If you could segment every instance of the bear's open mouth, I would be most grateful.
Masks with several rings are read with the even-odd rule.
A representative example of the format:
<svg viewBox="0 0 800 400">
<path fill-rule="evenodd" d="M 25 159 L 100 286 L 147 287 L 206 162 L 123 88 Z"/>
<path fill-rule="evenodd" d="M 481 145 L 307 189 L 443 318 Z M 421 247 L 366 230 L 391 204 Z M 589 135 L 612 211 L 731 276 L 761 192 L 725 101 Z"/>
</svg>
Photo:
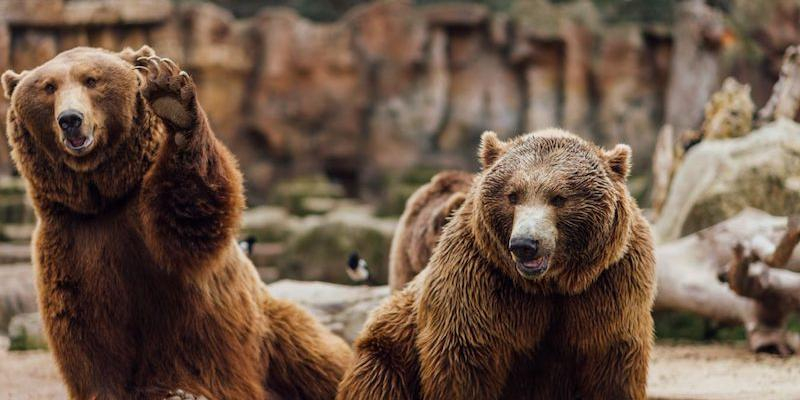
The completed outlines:
<svg viewBox="0 0 800 400">
<path fill-rule="evenodd" d="M 516 260 L 516 266 L 518 271 L 523 277 L 528 278 L 535 278 L 539 277 L 545 273 L 548 268 L 548 257 L 542 256 L 529 260 L 521 261 L 523 260 Z"/>
<path fill-rule="evenodd" d="M 81 155 L 87 152 L 94 142 L 93 136 L 91 133 L 88 135 L 80 135 L 73 137 L 65 137 L 63 140 L 65 146 L 69 152 L 75 155 Z"/>
</svg>

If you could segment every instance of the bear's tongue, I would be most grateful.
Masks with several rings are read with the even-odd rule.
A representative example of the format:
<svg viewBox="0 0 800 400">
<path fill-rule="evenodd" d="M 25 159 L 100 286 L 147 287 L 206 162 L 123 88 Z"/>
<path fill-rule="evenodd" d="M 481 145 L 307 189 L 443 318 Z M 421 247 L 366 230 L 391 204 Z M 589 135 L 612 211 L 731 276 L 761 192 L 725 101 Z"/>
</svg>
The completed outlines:
<svg viewBox="0 0 800 400">
<path fill-rule="evenodd" d="M 538 258 L 523 263 L 523 264 L 526 268 L 533 269 L 540 269 L 544 266 L 545 258 L 543 257 L 538 257 Z"/>
<path fill-rule="evenodd" d="M 76 148 L 81 146 L 86 142 L 87 138 L 84 136 L 80 136 L 72 138 L 67 138 L 67 139 L 71 146 Z"/>
</svg>

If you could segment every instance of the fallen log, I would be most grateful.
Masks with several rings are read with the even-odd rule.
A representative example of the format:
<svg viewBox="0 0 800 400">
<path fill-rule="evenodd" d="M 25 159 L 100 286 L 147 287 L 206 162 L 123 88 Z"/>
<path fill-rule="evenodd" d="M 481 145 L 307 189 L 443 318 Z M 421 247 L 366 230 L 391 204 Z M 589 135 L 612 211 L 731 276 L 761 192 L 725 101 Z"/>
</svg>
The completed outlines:
<svg viewBox="0 0 800 400">
<path fill-rule="evenodd" d="M 787 331 L 787 319 L 790 314 L 800 309 L 800 261 L 800 255 L 794 255 L 793 250 L 800 239 L 798 217 L 775 217 L 756 209 L 746 209 L 730 219 L 676 241 L 663 244 L 657 247 L 658 292 L 654 308 L 690 311 L 723 324 L 744 324 L 750 349 L 756 352 L 767 352 L 786 356 L 798 351 L 798 337 Z"/>
<path fill-rule="evenodd" d="M 795 119 L 800 108 L 800 45 L 795 46 L 789 46 L 785 51 L 780 72 L 779 79 L 773 87 L 773 91 L 771 96 L 765 105 L 758 113 L 757 124 L 760 126 L 781 118 Z"/>
</svg>

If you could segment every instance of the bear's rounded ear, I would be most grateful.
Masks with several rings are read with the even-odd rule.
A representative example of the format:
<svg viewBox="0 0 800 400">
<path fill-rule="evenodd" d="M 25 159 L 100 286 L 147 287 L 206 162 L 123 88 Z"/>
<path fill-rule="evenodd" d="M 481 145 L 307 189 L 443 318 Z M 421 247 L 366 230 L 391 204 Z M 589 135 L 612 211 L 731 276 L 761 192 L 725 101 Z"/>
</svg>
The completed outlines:
<svg viewBox="0 0 800 400">
<path fill-rule="evenodd" d="M 141 57 L 150 57 L 155 55 L 155 51 L 150 47 L 146 45 L 144 45 L 137 50 L 127 47 L 117 54 L 121 57 L 121 58 L 131 64 L 136 65 L 136 61 Z"/>
<path fill-rule="evenodd" d="M 507 150 L 507 144 L 500 140 L 495 132 L 491 131 L 486 131 L 482 134 L 479 152 L 479 159 L 484 169 L 488 168 L 504 154 Z"/>
<path fill-rule="evenodd" d="M 613 175 L 617 178 L 624 181 L 628 176 L 631 166 L 631 156 L 632 150 L 627 144 L 618 144 L 611 150 L 604 153 L 606 161 Z"/>
<path fill-rule="evenodd" d="M 431 227 L 433 232 L 439 232 L 444 225 L 448 222 L 456 210 L 464 203 L 466 196 L 464 193 L 459 192 L 451 195 L 447 202 L 440 207 L 436 212 L 434 217 L 431 221 Z"/>
<path fill-rule="evenodd" d="M 6 70 L 2 75 L 0 79 L 2 83 L 3 92 L 6 98 L 10 99 L 12 95 L 14 90 L 21 80 L 23 76 L 28 72 L 24 71 L 19 74 L 11 70 Z"/>
</svg>

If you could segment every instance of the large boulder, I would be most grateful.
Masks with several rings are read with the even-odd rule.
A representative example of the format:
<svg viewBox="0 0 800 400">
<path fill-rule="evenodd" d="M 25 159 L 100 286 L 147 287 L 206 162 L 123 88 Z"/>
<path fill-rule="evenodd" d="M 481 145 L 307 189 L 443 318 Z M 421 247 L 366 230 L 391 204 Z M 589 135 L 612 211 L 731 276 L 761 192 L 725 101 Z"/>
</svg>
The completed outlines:
<svg viewBox="0 0 800 400">
<path fill-rule="evenodd" d="M 21 264 L 17 265 L 0 265 L 0 333 L 4 333 L 8 332 L 9 324 L 13 317 L 19 314 L 28 313 L 36 311 L 37 307 L 36 296 L 32 267 L 28 264 Z"/>
<path fill-rule="evenodd" d="M 352 282 L 346 274 L 346 266 L 349 255 L 355 251 L 368 263 L 373 281 L 377 283 L 386 283 L 388 278 L 387 269 L 390 244 L 396 223 L 395 219 L 375 218 L 368 210 L 358 207 L 343 207 L 322 216 L 310 216 L 303 218 L 295 225 L 282 254 L 278 259 L 279 277 L 303 280 L 316 280 L 340 283 Z"/>
<path fill-rule="evenodd" d="M 257 268 L 278 268 L 269 280 L 277 278 L 342 283 L 352 283 L 346 272 L 347 260 L 352 252 L 357 252 L 368 263 L 373 283 L 384 283 L 388 280 L 387 265 L 390 245 L 396 224 L 396 219 L 375 217 L 373 207 L 353 203 L 347 200 L 318 198 L 314 199 L 305 199 L 304 204 L 313 201 L 315 207 L 332 209 L 323 215 L 291 216 L 285 209 L 276 207 L 258 207 L 247 211 L 243 219 L 243 236 L 251 236 L 258 241 L 251 257 Z"/>
<path fill-rule="evenodd" d="M 9 337 L 10 343 L 9 350 L 23 350 L 42 349 L 47 348 L 47 340 L 42 321 L 38 312 L 31 312 L 20 314 L 13 317 L 9 325 Z"/>
<path fill-rule="evenodd" d="M 269 285 L 269 290 L 272 296 L 293 301 L 304 306 L 327 327 L 350 343 L 354 340 L 362 328 L 369 314 L 390 292 L 388 286 L 347 286 L 321 282 L 304 282 L 289 280 L 282 280 Z"/>
<path fill-rule="evenodd" d="M 774 215 L 787 215 L 800 212 L 800 125 L 790 120 L 779 120 L 740 138 L 719 140 L 706 140 L 691 148 L 686 155 L 685 160 L 676 172 L 662 212 L 653 227 L 659 241 L 668 241 L 697 231 L 731 217 L 746 207 L 758 208 Z"/>
</svg>

